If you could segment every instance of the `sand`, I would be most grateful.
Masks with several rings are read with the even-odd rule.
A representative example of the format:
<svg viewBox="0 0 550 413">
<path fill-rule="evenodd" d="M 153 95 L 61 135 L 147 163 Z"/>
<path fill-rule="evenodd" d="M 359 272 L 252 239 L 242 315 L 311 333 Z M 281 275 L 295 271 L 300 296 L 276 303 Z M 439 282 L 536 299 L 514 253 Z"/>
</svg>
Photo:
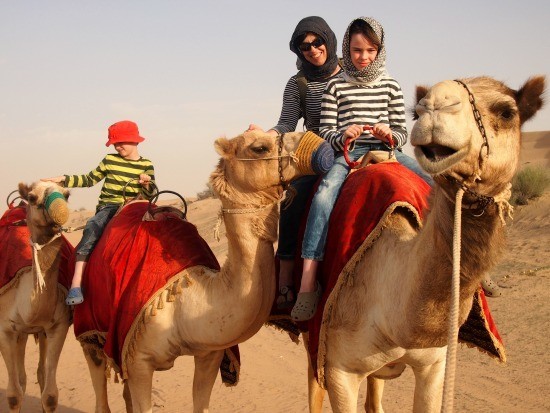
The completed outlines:
<svg viewBox="0 0 550 413">
<path fill-rule="evenodd" d="M 517 208 L 512 222 L 508 224 L 509 245 L 499 264 L 492 272 L 492 276 L 504 292 L 501 297 L 489 299 L 491 310 L 504 342 L 508 358 L 507 364 L 503 365 L 474 349 L 461 346 L 458 352 L 455 398 L 455 412 L 550 412 L 550 381 L 547 377 L 550 359 L 546 349 L 550 330 L 550 193 L 546 193 L 543 197 L 527 206 Z M 254 337 L 240 345 L 242 366 L 240 383 L 235 387 L 224 387 L 219 377 L 214 386 L 210 412 L 307 412 L 307 365 L 304 347 L 292 342 L 286 334 L 265 326 Z M 59 390 L 59 413 L 93 412 L 95 403 L 94 394 L 83 354 L 71 327 L 61 356 L 57 378 Z M 153 381 L 154 412 L 192 411 L 191 388 L 192 384 L 193 362 L 191 357 L 179 357 L 171 370 L 155 373 Z M 197 227 L 222 264 L 225 259 L 227 244 L 224 235 L 219 243 L 214 240 L 213 232 L 220 203 L 217 199 L 206 199 L 189 204 L 189 218 Z M 414 383 L 412 371 L 408 367 L 400 378 L 387 382 L 384 395 L 384 406 L 386 413 L 411 412 Z M 28 377 L 27 391 L 22 412 L 41 412 L 37 379 L 38 346 L 30 339 L 27 345 L 26 365 Z M 528 139 L 522 151 L 522 163 L 536 163 L 549 167 L 548 158 L 550 139 L 545 139 L 549 132 L 537 133 Z M 125 412 L 121 384 L 110 382 L 108 387 L 112 413 Z M 0 369 L 0 412 L 7 412 L 6 392 L 7 374 L 4 365 Z M 76 211 L 71 214 L 70 226 L 76 227 L 91 215 L 91 211 Z M 79 230 L 68 235 L 72 243 L 78 242 L 81 234 Z M 326 397 L 323 412 L 331 412 L 330 406 Z M 364 399 L 364 386 L 363 382 L 358 409 Z"/>
</svg>

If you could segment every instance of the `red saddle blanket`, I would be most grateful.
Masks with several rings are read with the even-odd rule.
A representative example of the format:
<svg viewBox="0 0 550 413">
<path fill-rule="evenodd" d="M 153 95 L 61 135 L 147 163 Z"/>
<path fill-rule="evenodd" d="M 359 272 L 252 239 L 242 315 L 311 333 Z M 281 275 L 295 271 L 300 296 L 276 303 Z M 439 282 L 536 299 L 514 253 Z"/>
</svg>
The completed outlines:
<svg viewBox="0 0 550 413">
<path fill-rule="evenodd" d="M 331 215 L 324 259 L 319 266 L 318 279 L 323 286 L 323 292 L 316 315 L 308 322 L 294 324 L 287 315 L 274 308 L 269 323 L 290 333 L 291 337 L 301 331 L 309 331 L 309 352 L 316 374 L 317 362 L 322 363 L 325 343 L 322 322 L 331 308 L 325 309 L 325 304 L 331 305 L 335 302 L 334 297 L 343 284 L 340 277 L 352 270 L 360 256 L 375 242 L 391 213 L 397 208 L 407 208 L 419 227 L 427 211 L 430 188 L 421 178 L 400 164 L 387 162 L 373 165 L 360 169 L 348 176 Z M 483 351 L 501 360 L 505 360 L 504 350 L 481 288 L 474 298 L 474 304 L 466 323 L 461 327 L 459 337 L 462 341 Z M 295 282 L 298 286 L 301 275 L 302 260 L 298 255 L 295 265 Z M 304 225 L 298 238 L 303 239 Z"/>
<path fill-rule="evenodd" d="M 74 324 L 75 335 L 79 341 L 101 347 L 108 358 L 110 364 L 123 379 L 127 378 L 127 363 L 132 356 L 133 346 L 142 323 L 163 307 L 163 291 L 169 291 L 165 296 L 168 301 L 176 295 L 183 277 L 182 271 L 193 266 L 201 265 L 216 270 L 220 269 L 216 258 L 193 224 L 173 215 L 161 215 L 161 219 L 142 220 L 150 207 L 148 201 L 138 201 L 127 204 L 110 221 L 95 248 L 86 267 L 82 285 L 85 301 L 75 307 Z M 227 385 L 227 374 L 238 372 L 238 350 L 236 346 L 231 349 L 230 362 L 226 373 L 222 362 L 222 377 Z"/>
<path fill-rule="evenodd" d="M 30 242 L 30 233 L 26 223 L 26 208 L 24 204 L 20 204 L 16 206 L 12 204 L 4 213 L 0 219 L 0 294 L 4 291 L 10 288 L 17 279 L 17 274 L 21 269 L 32 265 L 32 250 Z M 62 236 L 63 242 L 61 250 L 62 258 L 59 270 L 58 279 L 59 284 L 68 289 L 70 286 L 74 269 L 74 249 L 66 238 Z"/>
</svg>

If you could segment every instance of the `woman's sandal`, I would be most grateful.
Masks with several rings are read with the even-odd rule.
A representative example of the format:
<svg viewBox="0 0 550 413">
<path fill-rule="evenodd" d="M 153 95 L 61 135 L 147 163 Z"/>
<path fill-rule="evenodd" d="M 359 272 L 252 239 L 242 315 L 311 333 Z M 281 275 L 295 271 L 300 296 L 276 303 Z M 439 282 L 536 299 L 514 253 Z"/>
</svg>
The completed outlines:
<svg viewBox="0 0 550 413">
<path fill-rule="evenodd" d="M 65 301 L 66 305 L 76 305 L 81 303 L 85 300 L 84 299 L 81 288 L 77 287 L 70 289 L 67 296 Z"/>
<path fill-rule="evenodd" d="M 321 296 L 321 287 L 318 281 L 316 290 L 312 292 L 298 293 L 296 303 L 293 308 L 291 312 L 291 318 L 295 321 L 306 321 L 310 319 L 314 316 L 317 309 L 318 303 Z"/>
<path fill-rule="evenodd" d="M 279 289 L 278 296 L 276 302 L 277 309 L 283 310 L 284 309 L 292 308 L 296 300 L 296 293 L 295 288 L 292 284 L 287 286 L 284 286 Z"/>
</svg>

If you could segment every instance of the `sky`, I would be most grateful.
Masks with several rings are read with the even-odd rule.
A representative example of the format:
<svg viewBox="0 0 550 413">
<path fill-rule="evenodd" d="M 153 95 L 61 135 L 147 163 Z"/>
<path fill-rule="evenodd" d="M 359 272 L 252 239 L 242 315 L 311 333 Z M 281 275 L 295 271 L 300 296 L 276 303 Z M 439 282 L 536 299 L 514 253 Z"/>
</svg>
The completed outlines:
<svg viewBox="0 0 550 413">
<path fill-rule="evenodd" d="M 294 28 L 303 17 L 317 15 L 324 18 L 336 34 L 341 56 L 341 41 L 348 23 L 360 16 L 375 17 L 385 28 L 388 72 L 402 85 L 407 109 L 414 107 L 415 85 L 429 85 L 448 79 L 485 75 L 492 76 L 517 90 L 531 75 L 550 75 L 550 2 L 546 0 L 493 0 L 421 1 L 399 0 L 374 2 L 360 1 L 241 0 L 223 1 L 187 1 L 97 0 L 90 2 L 68 0 L 0 1 L 0 141 L 2 152 L 0 167 L 0 199 L 5 199 L 19 182 L 31 183 L 42 178 L 66 174 L 84 174 L 94 169 L 105 155 L 115 150 L 106 147 L 107 129 L 114 122 L 127 119 L 135 121 L 146 140 L 138 146 L 141 155 L 154 162 L 158 189 L 174 191 L 185 197 L 192 197 L 207 188 L 208 178 L 219 160 L 212 143 L 220 136 L 235 137 L 254 122 L 267 129 L 276 124 L 281 110 L 283 89 L 289 77 L 296 73 L 296 57 L 287 47 Z M 100 183 L 93 188 L 71 189 L 71 209 L 94 209 L 100 190 Z M 550 103 L 523 127 L 524 131 L 550 130 Z M 408 129 L 414 122 L 408 118 Z"/>
</svg>

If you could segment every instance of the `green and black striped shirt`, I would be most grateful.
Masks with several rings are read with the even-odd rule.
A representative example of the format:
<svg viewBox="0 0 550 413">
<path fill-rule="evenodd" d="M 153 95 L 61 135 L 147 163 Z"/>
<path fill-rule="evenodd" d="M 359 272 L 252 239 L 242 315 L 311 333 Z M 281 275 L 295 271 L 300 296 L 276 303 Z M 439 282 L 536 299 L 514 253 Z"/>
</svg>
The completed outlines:
<svg viewBox="0 0 550 413">
<path fill-rule="evenodd" d="M 142 157 L 137 160 L 127 160 L 118 154 L 107 154 L 95 169 L 84 175 L 65 175 L 65 187 L 91 187 L 104 179 L 97 207 L 100 207 L 106 204 L 124 204 L 124 199 L 123 192 L 127 200 L 130 199 L 141 193 L 148 199 L 153 193 L 153 188 L 150 184 L 149 190 L 145 190 L 138 181 L 139 175 L 144 173 L 150 176 L 153 181 L 155 180 L 154 173 L 154 168 L 151 161 Z"/>
</svg>

